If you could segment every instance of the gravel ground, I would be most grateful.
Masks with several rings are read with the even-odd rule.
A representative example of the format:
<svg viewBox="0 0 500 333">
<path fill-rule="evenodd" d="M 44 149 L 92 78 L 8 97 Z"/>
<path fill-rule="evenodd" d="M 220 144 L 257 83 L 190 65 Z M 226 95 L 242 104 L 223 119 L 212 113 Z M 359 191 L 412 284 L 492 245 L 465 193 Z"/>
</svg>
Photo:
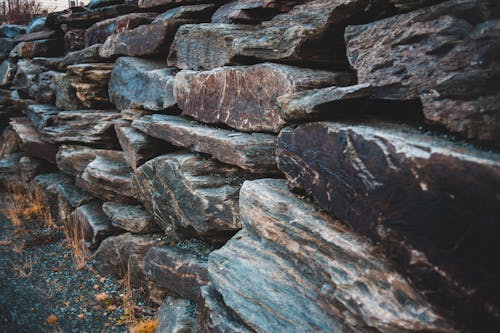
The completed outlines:
<svg viewBox="0 0 500 333">
<path fill-rule="evenodd" d="M 61 234 L 42 227 L 36 224 L 21 231 L 15 229 L 4 215 L 0 214 L 0 332 L 31 332 L 126 332 L 123 302 L 123 289 L 118 282 L 98 275 L 91 268 L 77 269 L 70 250 L 66 245 Z M 136 304 L 147 311 L 154 306 L 147 301 L 146 293 L 135 290 Z"/>
</svg>

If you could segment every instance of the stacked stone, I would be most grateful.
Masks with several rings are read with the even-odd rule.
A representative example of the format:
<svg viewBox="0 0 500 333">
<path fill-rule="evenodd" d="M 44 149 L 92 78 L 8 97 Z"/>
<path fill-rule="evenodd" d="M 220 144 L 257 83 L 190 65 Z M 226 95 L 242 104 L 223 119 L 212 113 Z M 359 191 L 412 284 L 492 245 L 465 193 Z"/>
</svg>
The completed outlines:
<svg viewBox="0 0 500 333">
<path fill-rule="evenodd" d="M 155 0 L 121 1 L 97 0 L 87 6 L 50 14 L 44 22 L 21 27 L 2 26 L 4 57 L 0 70 L 2 112 L 11 119 L 0 143 L 1 182 L 25 173 L 45 194 L 59 224 L 72 223 L 82 226 L 88 246 L 95 250 L 97 271 L 122 277 L 129 270 L 135 284 L 152 283 L 169 293 L 158 312 L 160 332 L 417 332 L 494 331 L 500 328 L 500 289 L 495 286 L 500 272 L 495 260 L 499 252 L 500 168 L 499 142 L 500 108 L 498 69 L 500 11 L 495 0 L 307 0 L 280 1 L 272 0 Z"/>
</svg>

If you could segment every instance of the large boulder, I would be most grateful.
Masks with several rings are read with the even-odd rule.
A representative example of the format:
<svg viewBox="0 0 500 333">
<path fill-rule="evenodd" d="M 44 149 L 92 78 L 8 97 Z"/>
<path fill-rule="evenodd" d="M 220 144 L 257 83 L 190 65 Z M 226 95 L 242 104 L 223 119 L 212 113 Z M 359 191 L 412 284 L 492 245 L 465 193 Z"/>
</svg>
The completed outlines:
<svg viewBox="0 0 500 333">
<path fill-rule="evenodd" d="M 434 302 L 441 305 L 469 324 L 487 327 L 497 320 L 496 312 L 500 304 L 500 289 L 494 287 L 494 282 L 500 274 L 498 267 L 492 263 L 490 255 L 497 253 L 500 249 L 495 239 L 500 235 L 500 229 L 495 222 L 500 212 L 498 189 L 500 185 L 500 155 L 487 153 L 466 145 L 455 143 L 399 125 L 374 123 L 362 124 L 320 122 L 284 129 L 279 136 L 277 152 L 279 168 L 285 173 L 291 187 L 302 189 L 314 197 L 321 207 L 336 216 L 356 230 L 383 244 L 389 257 L 394 259 L 418 287 L 425 291 Z"/>
<path fill-rule="evenodd" d="M 280 116 L 277 98 L 283 95 L 305 90 L 335 85 L 339 86 L 348 85 L 353 82 L 352 74 L 345 72 L 333 72 L 301 68 L 278 64 L 265 63 L 252 66 L 224 67 L 202 72 L 188 71 L 182 71 L 178 73 L 175 79 L 174 91 L 176 100 L 183 114 L 207 123 L 224 124 L 239 130 L 248 132 L 259 131 L 278 132 L 287 123 Z"/>
<path fill-rule="evenodd" d="M 264 179 L 245 183 L 242 188 L 240 197 L 241 217 L 245 227 L 224 246 L 209 255 L 209 271 L 211 281 L 228 306 L 238 314 L 244 322 L 258 332 L 310 332 L 314 331 L 337 332 L 398 332 L 449 332 L 454 330 L 453 326 L 436 312 L 430 304 L 412 286 L 380 253 L 368 240 L 355 234 L 351 230 L 288 190 L 284 180 Z"/>
</svg>

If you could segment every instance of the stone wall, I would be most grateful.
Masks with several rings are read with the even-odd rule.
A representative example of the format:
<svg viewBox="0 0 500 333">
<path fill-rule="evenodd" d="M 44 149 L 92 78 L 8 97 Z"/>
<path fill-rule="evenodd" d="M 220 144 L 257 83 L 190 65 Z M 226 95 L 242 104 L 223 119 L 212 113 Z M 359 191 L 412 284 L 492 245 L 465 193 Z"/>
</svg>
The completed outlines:
<svg viewBox="0 0 500 333">
<path fill-rule="evenodd" d="M 57 12 L 26 27 L 0 26 L 0 118 L 3 134 L 0 143 L 0 180 L 6 183 L 22 174 L 27 159 L 33 164 L 27 177 L 45 192 L 58 222 L 84 226 L 86 243 L 95 251 L 95 266 L 100 273 L 121 276 L 124 264 L 131 269 L 135 284 L 149 281 L 170 292 L 159 312 L 159 332 L 492 332 L 500 329 L 500 268 L 497 257 L 500 252 L 500 72 L 500 8 L 496 0 L 234 0 L 92 0 L 88 6 Z"/>
</svg>

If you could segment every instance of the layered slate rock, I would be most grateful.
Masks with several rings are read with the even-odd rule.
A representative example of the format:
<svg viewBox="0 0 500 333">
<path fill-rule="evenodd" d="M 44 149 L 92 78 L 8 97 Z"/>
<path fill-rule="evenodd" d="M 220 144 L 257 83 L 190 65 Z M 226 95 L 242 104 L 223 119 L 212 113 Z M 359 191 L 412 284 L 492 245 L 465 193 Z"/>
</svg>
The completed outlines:
<svg viewBox="0 0 500 333">
<path fill-rule="evenodd" d="M 227 23 L 250 24 L 254 24 L 272 19 L 276 14 L 288 12 L 295 5 L 307 2 L 307 0 L 290 0 L 286 1 L 272 0 L 234 0 L 236 1 L 231 1 L 227 4 L 220 7 L 215 13 L 212 18 L 212 22 L 217 23 Z"/>
<path fill-rule="evenodd" d="M 84 107 L 76 95 L 76 91 L 72 84 L 71 76 L 66 73 L 59 73 L 52 76 L 53 84 L 56 92 L 55 101 L 55 105 L 59 108 L 63 110 L 74 110 L 83 109 Z"/>
<path fill-rule="evenodd" d="M 221 296 L 212 285 L 208 285 L 201 287 L 201 296 L 198 301 L 197 312 L 197 324 L 199 329 L 204 332 L 226 332 L 245 333 L 256 332 L 243 323 L 236 313 L 226 306 Z"/>
<path fill-rule="evenodd" d="M 58 211 L 56 224 L 60 226 L 72 226 L 74 222 L 73 217 L 73 213 L 75 209 L 88 203 L 95 199 L 89 193 L 82 189 L 81 189 L 72 183 L 62 183 L 58 185 L 56 190 L 58 194 L 58 203 L 57 207 Z"/>
<path fill-rule="evenodd" d="M 6 60 L 1 63 L 0 68 L 0 87 L 3 87 L 9 85 L 14 77 L 15 74 L 17 70 L 17 67 L 15 63 L 10 61 L 11 60 Z"/>
<path fill-rule="evenodd" d="M 101 21 L 96 23 L 86 30 L 84 40 L 85 38 L 85 48 L 95 44 L 104 43 L 109 36 L 128 30 L 133 29 L 141 25 L 148 24 L 157 16 L 157 13 L 133 13 Z"/>
<path fill-rule="evenodd" d="M 209 284 L 208 267 L 208 253 L 213 249 L 200 241 L 192 240 L 194 241 L 185 242 L 172 246 L 167 245 L 150 248 L 146 254 L 144 261 L 144 271 L 145 275 L 160 286 L 165 288 L 184 298 L 196 301 L 200 294 L 200 288 L 205 285 Z"/>
<path fill-rule="evenodd" d="M 79 207 L 73 212 L 73 223 L 77 223 L 77 228 L 81 228 L 83 232 L 83 239 L 89 248 L 93 249 L 97 248 L 102 241 L 116 232 L 113 228 L 109 219 L 102 211 L 102 202 L 96 201 Z"/>
<path fill-rule="evenodd" d="M 224 67 L 205 72 L 182 71 L 177 74 L 174 87 L 175 98 L 184 115 L 190 116 L 207 123 L 221 123 L 243 131 L 263 131 L 278 132 L 285 125 L 285 121 L 280 117 L 277 100 L 279 96 L 304 90 L 334 85 L 349 85 L 353 79 L 350 73 L 342 72 L 330 72 L 270 63 L 266 63 L 252 66 Z"/>
<path fill-rule="evenodd" d="M 196 305 L 191 301 L 184 299 L 177 299 L 170 296 L 167 296 L 157 312 L 156 317 L 158 321 L 158 326 L 155 332 L 160 333 L 170 333 L 193 332 L 197 326 L 196 325 L 196 320 L 195 311 Z"/>
<path fill-rule="evenodd" d="M 380 254 L 376 247 L 324 213 L 319 212 L 316 207 L 288 191 L 285 181 L 266 179 L 245 183 L 242 188 L 240 202 L 241 216 L 245 227 L 223 247 L 209 255 L 209 269 L 211 281 L 223 297 L 226 304 L 239 314 L 243 321 L 258 332 L 363 331 L 420 331 L 447 332 L 453 330 L 445 320 L 435 313 L 429 304 Z"/>
<path fill-rule="evenodd" d="M 67 54 L 64 58 L 64 65 L 70 65 L 82 63 L 102 63 L 111 60 L 109 59 L 103 58 L 99 55 L 99 51 L 102 45 L 103 44 L 95 44 L 81 50 L 71 52 Z"/>
<path fill-rule="evenodd" d="M 268 134 L 256 133 L 248 134 L 235 131 L 204 126 L 203 124 L 178 116 L 162 115 L 145 116 L 134 121 L 132 125 L 151 136 L 165 140 L 179 147 L 184 147 L 197 152 L 209 154 L 214 158 L 222 162 L 240 167 L 251 172 L 263 174 L 269 174 L 276 173 L 275 149 L 276 141 L 276 137 Z"/>
<path fill-rule="evenodd" d="M 63 185 L 72 183 L 73 179 L 61 172 L 57 172 L 53 173 L 50 173 L 38 175 L 33 179 L 34 190 L 37 200 L 40 200 L 43 207 L 48 207 L 50 212 L 50 216 L 43 216 L 48 219 L 54 222 L 56 222 L 58 215 L 58 205 L 59 203 L 58 198 L 59 194 L 58 189 L 59 189 L 59 185 Z M 48 220 L 47 223 L 51 223 Z"/>
<path fill-rule="evenodd" d="M 99 149 L 91 148 L 86 146 L 74 145 L 61 145 L 59 149 L 56 157 L 57 163 L 58 168 L 64 172 L 71 175 L 76 176 L 83 173 L 88 164 L 94 160 L 98 155 L 114 155 L 115 151 L 111 150 Z"/>
<path fill-rule="evenodd" d="M 253 177 L 244 173 L 239 169 L 192 153 L 179 153 L 160 156 L 146 163 L 135 173 L 133 183 L 134 191 L 138 198 L 151 213 L 155 217 L 155 221 L 168 233 L 176 232 L 182 237 L 194 232 L 202 237 L 207 237 L 214 241 L 222 241 L 241 227 L 238 212 L 238 196 L 240 187 L 244 180 Z"/>
<path fill-rule="evenodd" d="M 103 211 L 108 216 L 115 227 L 120 228 L 133 233 L 144 234 L 157 232 L 161 231 L 159 227 L 154 221 L 152 216 L 140 205 L 130 205 L 111 202 L 105 202 L 103 205 Z"/>
<path fill-rule="evenodd" d="M 79 50 L 85 48 L 85 42 L 84 38 L 86 30 L 84 29 L 74 29 L 67 31 L 64 36 L 65 49 L 65 53 L 67 53 Z"/>
<path fill-rule="evenodd" d="M 212 15 L 218 7 L 214 4 L 207 3 L 209 4 L 189 5 L 176 7 L 169 10 L 157 16 L 152 22 L 155 23 L 172 19 L 196 19 L 202 21 L 209 21 Z"/>
<path fill-rule="evenodd" d="M 468 146 L 451 143 L 437 137 L 421 134 L 409 128 L 387 124 L 359 125 L 323 122 L 303 125 L 295 129 L 289 128 L 282 130 L 278 140 L 278 166 L 285 174 L 291 186 L 303 188 L 315 198 L 322 207 L 364 234 L 385 245 L 388 256 L 397 260 L 400 265 L 412 278 L 437 304 L 441 304 L 470 325 L 484 326 L 499 325 L 495 314 L 500 303 L 500 291 L 494 284 L 500 273 L 498 266 L 491 263 L 489 255 L 499 251 L 496 239 L 499 233 L 496 222 L 499 213 L 500 157 L 496 154 L 488 154 Z"/>
<path fill-rule="evenodd" d="M 157 111 L 173 107 L 176 103 L 173 93 L 174 78 L 177 70 L 173 68 L 165 68 L 165 64 L 159 61 L 149 60 L 130 57 L 121 57 L 116 61 L 109 84 L 109 93 L 110 99 L 118 109 L 142 108 Z"/>
<path fill-rule="evenodd" d="M 211 69 L 230 64 L 238 64 L 262 61 L 275 61 L 305 64 L 313 66 L 347 68 L 343 36 L 345 25 L 370 22 L 377 18 L 389 15 L 399 10 L 400 1 L 370 0 L 344 0 L 340 1 L 322 0 L 317 0 L 293 7 L 291 11 L 277 16 L 256 26 L 215 23 L 211 24 L 187 25 L 180 28 L 172 45 L 168 59 L 169 64 L 183 69 Z M 421 0 L 409 4 L 404 10 L 417 7 L 422 5 Z M 275 3 L 283 4 L 289 1 L 275 1 Z"/>
<path fill-rule="evenodd" d="M 50 71 L 43 72 L 35 75 L 30 83 L 28 91 L 30 97 L 34 99 L 40 103 L 50 103 L 54 101 L 56 96 L 56 92 L 54 83 L 54 77 L 60 74 L 55 71 L 50 70 Z"/>
<path fill-rule="evenodd" d="M 110 78 L 113 67 L 113 64 L 105 63 L 92 63 L 90 64 L 80 64 L 68 66 L 66 79 L 69 80 L 71 87 L 74 88 L 75 94 L 76 97 L 85 108 L 109 108 L 111 105 L 109 101 L 108 88 L 108 82 Z"/>
<path fill-rule="evenodd" d="M 148 56 L 162 54 L 168 52 L 170 46 L 179 27 L 184 24 L 197 23 L 197 20 L 175 19 L 140 26 L 134 29 L 124 31 L 114 35 L 109 36 L 104 43 L 100 50 L 100 56 L 107 58 L 118 55 L 135 56 Z M 144 38 L 145 35 L 149 38 Z"/>
<path fill-rule="evenodd" d="M 500 15 L 495 7 L 497 1 L 451 0 L 438 5 L 361 26 L 351 26 L 346 29 L 346 38 L 349 61 L 357 71 L 360 83 L 396 84 L 401 87 L 399 98 L 404 99 L 420 98 L 424 108 L 424 114 L 426 118 L 468 138 L 483 140 L 498 146 L 499 139 L 500 99 L 498 93 L 500 86 L 496 74 L 499 63 L 498 57 L 490 57 L 499 49 Z"/>
<path fill-rule="evenodd" d="M 0 158 L 3 158 L 5 155 L 17 152 L 21 150 L 20 145 L 20 140 L 16 133 L 10 125 L 3 130 L 1 137 L 0 135 Z"/>
<path fill-rule="evenodd" d="M 27 115 L 33 126 L 38 130 L 40 130 L 46 127 L 51 125 L 55 117 L 61 111 L 57 108 L 51 105 L 47 104 L 35 104 L 27 107 Z"/>
<path fill-rule="evenodd" d="M 135 203 L 134 195 L 131 188 L 131 184 L 133 171 L 126 162 L 122 151 L 109 151 L 105 154 L 98 154 L 86 167 L 83 173 L 77 177 L 76 184 L 83 188 L 98 198 L 108 201 L 127 203 Z"/>
<path fill-rule="evenodd" d="M 103 240 L 96 252 L 94 258 L 93 265 L 100 274 L 110 275 L 118 278 L 122 278 L 128 275 L 135 278 L 131 281 L 134 285 L 138 285 L 140 281 L 140 277 L 144 278 L 143 271 L 129 271 L 130 268 L 138 267 L 134 261 L 138 258 L 142 259 L 149 248 L 156 245 L 160 242 L 157 237 L 153 236 L 140 235 L 136 235 L 129 233 L 125 233 L 120 235 L 109 237 Z"/>
<path fill-rule="evenodd" d="M 71 28 L 86 29 L 95 23 L 104 19 L 116 17 L 121 15 L 128 14 L 137 10 L 137 7 L 133 5 L 113 5 L 90 9 L 83 7 L 70 7 L 69 9 L 62 11 L 49 13 L 46 19 L 46 27 L 53 29 L 59 29 L 62 24 Z"/>
<path fill-rule="evenodd" d="M 205 2 L 214 3 L 222 3 L 226 1 L 224 0 L 139 0 L 137 5 L 141 8 L 149 8 L 163 6 L 177 6 L 192 5 Z"/>
<path fill-rule="evenodd" d="M 159 155 L 175 150 L 176 148 L 167 143 L 147 135 L 140 131 L 132 127 L 130 122 L 126 121 L 117 121 L 115 124 L 115 130 L 120 144 L 125 154 L 125 157 L 129 166 L 135 170 L 145 162 Z"/>
<path fill-rule="evenodd" d="M 24 59 L 20 59 L 17 63 L 17 68 L 16 73 L 12 81 L 12 85 L 25 97 L 29 96 L 29 87 L 35 83 L 37 75 L 48 70 L 47 68 L 41 65 L 35 64 L 32 60 Z M 24 96 L 25 93 L 28 96 Z"/>
<path fill-rule="evenodd" d="M 91 145 L 96 147 L 109 148 L 115 146 L 114 120 L 120 117 L 119 113 L 112 110 L 75 110 L 73 111 L 61 111 L 54 117 L 51 125 L 43 128 L 40 132 L 51 142 L 58 143 L 77 143 Z"/>
<path fill-rule="evenodd" d="M 50 39 L 58 37 L 60 37 L 60 32 L 55 30 L 44 30 L 42 31 L 29 33 L 16 36 L 13 40 L 16 44 L 22 42 Z"/>
<path fill-rule="evenodd" d="M 10 125 L 17 135 L 19 139 L 21 150 L 35 157 L 46 160 L 51 163 L 56 163 L 56 156 L 58 148 L 55 145 L 45 142 L 38 131 L 33 126 L 29 120 L 25 118 L 15 118 L 10 121 Z"/>
<path fill-rule="evenodd" d="M 64 55 L 64 43 L 62 39 L 43 39 L 39 40 L 29 41 L 18 43 L 10 53 L 10 58 L 23 58 L 44 57 L 48 57 Z"/>
</svg>

